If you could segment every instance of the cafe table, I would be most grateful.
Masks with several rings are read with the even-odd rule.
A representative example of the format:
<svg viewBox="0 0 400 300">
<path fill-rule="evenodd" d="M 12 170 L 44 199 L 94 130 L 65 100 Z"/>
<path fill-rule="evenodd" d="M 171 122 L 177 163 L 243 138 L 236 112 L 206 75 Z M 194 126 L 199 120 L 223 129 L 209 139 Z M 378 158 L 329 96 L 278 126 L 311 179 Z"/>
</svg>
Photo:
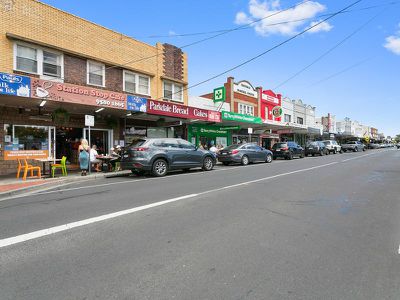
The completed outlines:
<svg viewBox="0 0 400 300">
<path fill-rule="evenodd" d="M 61 159 L 51 158 L 53 157 L 49 157 L 47 158 L 41 158 L 35 159 L 35 161 L 42 162 L 42 173 L 43 177 L 45 175 L 50 175 L 51 173 L 51 164 L 54 164 L 58 162 L 61 162 Z M 49 173 L 47 174 L 46 171 L 46 164 L 49 164 Z"/>
<path fill-rule="evenodd" d="M 112 160 L 116 158 L 114 156 L 106 155 L 99 155 L 95 157 L 102 161 L 101 166 L 102 171 L 107 172 L 109 172 L 109 165 L 111 161 Z M 105 164 L 106 168 L 103 167 Z"/>
</svg>

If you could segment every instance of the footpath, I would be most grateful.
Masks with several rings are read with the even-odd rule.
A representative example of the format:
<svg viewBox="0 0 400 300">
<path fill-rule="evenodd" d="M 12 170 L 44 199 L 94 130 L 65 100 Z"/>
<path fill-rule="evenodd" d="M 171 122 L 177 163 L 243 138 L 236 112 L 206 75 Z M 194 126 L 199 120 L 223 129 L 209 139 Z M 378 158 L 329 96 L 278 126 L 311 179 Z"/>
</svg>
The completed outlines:
<svg viewBox="0 0 400 300">
<path fill-rule="evenodd" d="M 86 176 L 81 176 L 80 173 L 70 174 L 66 176 L 62 176 L 53 178 L 28 178 L 24 182 L 20 177 L 19 179 L 15 178 L 15 175 L 6 177 L 0 177 L 0 199 L 24 193 L 31 192 L 38 190 L 53 188 L 67 184 L 84 180 L 85 181 L 93 180 L 101 178 L 124 176 L 131 174 L 131 172 L 123 171 L 118 172 L 96 173 L 89 174 Z"/>
</svg>

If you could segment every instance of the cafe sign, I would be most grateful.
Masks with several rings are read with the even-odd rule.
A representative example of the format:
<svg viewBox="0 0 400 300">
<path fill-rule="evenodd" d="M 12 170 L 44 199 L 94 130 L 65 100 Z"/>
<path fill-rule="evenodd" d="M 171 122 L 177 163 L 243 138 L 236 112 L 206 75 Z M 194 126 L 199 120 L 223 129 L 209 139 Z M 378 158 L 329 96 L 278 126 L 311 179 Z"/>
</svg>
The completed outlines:
<svg viewBox="0 0 400 300">
<path fill-rule="evenodd" d="M 66 103 L 71 103 L 94 106 L 126 110 L 127 106 L 127 95 L 121 93 L 110 91 L 97 89 L 89 87 L 56 82 L 31 78 L 31 85 L 32 97 Z"/>
<path fill-rule="evenodd" d="M 5 73 L 0 73 L 0 94 L 10 95 L 24 97 L 30 97 L 31 91 L 31 82 L 29 77 L 11 74 Z"/>
<path fill-rule="evenodd" d="M 262 119 L 259 117 L 258 117 L 247 115 L 237 113 L 222 111 L 221 116 L 222 114 L 222 120 L 227 121 L 234 121 L 247 123 L 251 123 L 262 124 Z"/>
<path fill-rule="evenodd" d="M 153 100 L 147 100 L 147 113 L 152 114 L 174 117 L 189 119 L 196 119 L 213 122 L 221 122 L 221 117 L 219 112 L 213 111 L 182 105 L 168 102 L 164 102 Z"/>
<path fill-rule="evenodd" d="M 237 83 L 234 83 L 234 92 L 240 93 L 250 97 L 257 98 L 257 90 L 253 88 L 253 87 L 249 82 L 244 80 Z"/>
</svg>

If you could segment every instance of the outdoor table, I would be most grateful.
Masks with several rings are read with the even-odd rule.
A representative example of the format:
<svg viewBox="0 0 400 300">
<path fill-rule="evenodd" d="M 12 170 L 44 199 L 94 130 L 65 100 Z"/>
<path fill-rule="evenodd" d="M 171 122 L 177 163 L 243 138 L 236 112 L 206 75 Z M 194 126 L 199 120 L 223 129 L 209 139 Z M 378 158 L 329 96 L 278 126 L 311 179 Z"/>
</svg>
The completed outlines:
<svg viewBox="0 0 400 300">
<path fill-rule="evenodd" d="M 51 173 L 51 163 L 55 164 L 56 162 L 60 162 L 61 160 L 62 159 L 49 158 L 45 158 L 43 159 L 35 159 L 35 161 L 43 162 L 42 163 L 42 175 L 47 175 L 46 172 L 46 163 L 49 163 L 49 176 Z"/>
<path fill-rule="evenodd" d="M 107 155 L 99 155 L 97 156 L 96 157 L 96 158 L 102 161 L 101 166 L 102 171 L 105 172 L 109 172 L 109 164 L 111 160 L 115 158 L 115 157 Z M 104 170 L 104 165 L 106 165 L 106 167 Z"/>
</svg>

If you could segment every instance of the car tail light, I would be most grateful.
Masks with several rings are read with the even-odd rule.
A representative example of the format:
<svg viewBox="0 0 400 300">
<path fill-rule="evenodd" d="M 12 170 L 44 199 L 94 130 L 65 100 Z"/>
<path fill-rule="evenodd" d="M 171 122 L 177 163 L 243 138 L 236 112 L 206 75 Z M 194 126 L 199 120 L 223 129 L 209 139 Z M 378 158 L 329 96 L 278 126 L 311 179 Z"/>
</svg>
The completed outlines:
<svg viewBox="0 0 400 300">
<path fill-rule="evenodd" d="M 236 154 L 239 153 L 239 150 L 236 149 L 232 151 L 232 154 Z"/>
<path fill-rule="evenodd" d="M 141 151 L 139 152 L 146 151 L 150 148 L 143 147 L 140 147 L 132 149 L 135 151 Z"/>
<path fill-rule="evenodd" d="M 289 148 L 287 147 L 283 148 L 280 149 L 284 151 L 289 150 Z"/>
</svg>

